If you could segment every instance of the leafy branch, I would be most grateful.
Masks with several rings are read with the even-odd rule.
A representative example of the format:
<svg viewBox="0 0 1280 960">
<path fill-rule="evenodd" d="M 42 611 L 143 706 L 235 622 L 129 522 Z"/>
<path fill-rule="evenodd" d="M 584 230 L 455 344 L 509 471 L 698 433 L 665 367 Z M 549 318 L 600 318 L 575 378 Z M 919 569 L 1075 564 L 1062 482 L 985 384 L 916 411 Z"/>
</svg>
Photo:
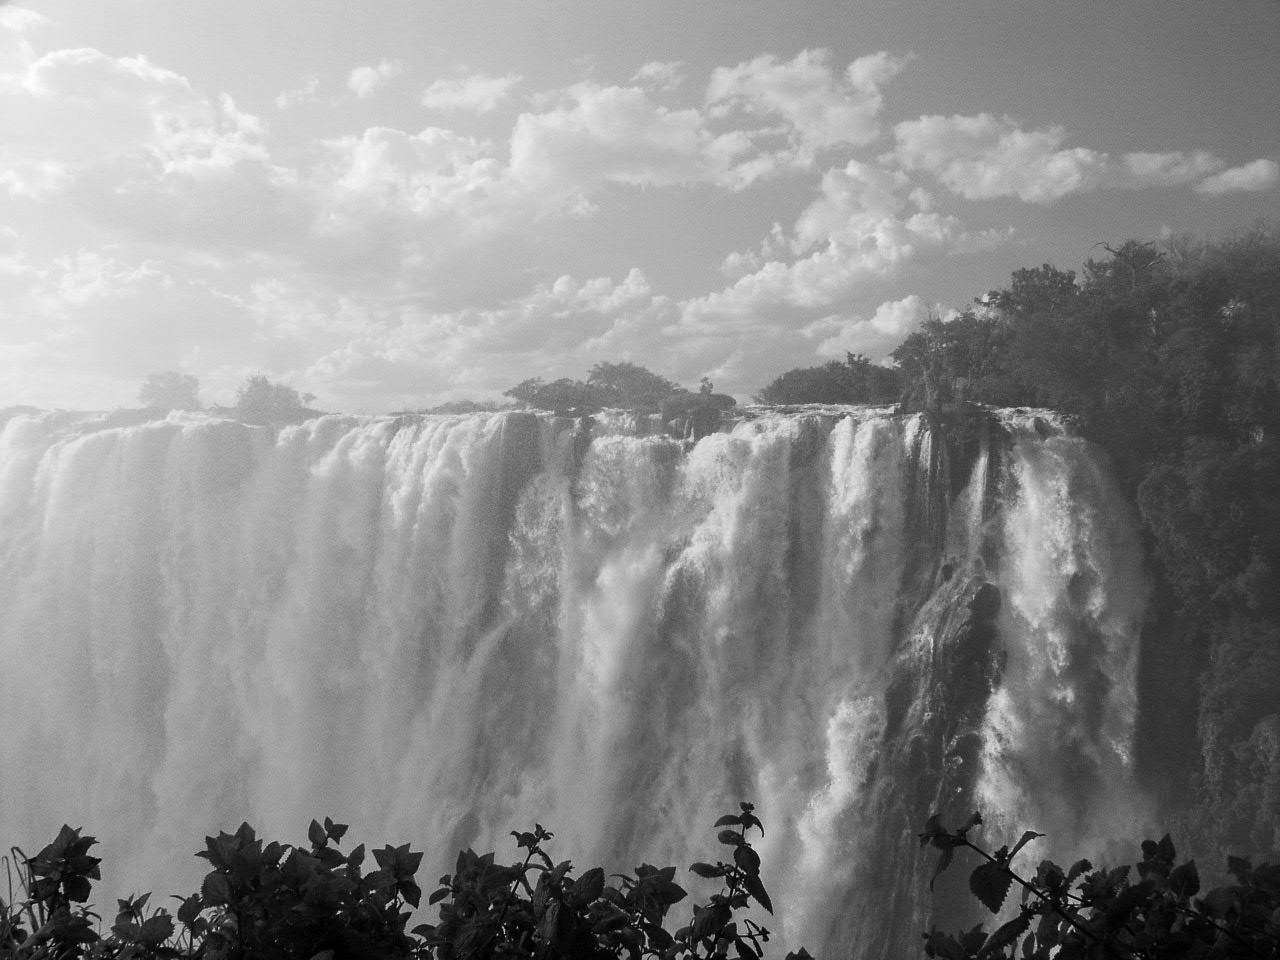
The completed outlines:
<svg viewBox="0 0 1280 960">
<path fill-rule="evenodd" d="M 1065 870 L 1050 860 L 1042 860 L 1032 878 L 1013 871 L 1012 860 L 1025 846 L 1044 835 L 1027 830 L 1013 847 L 1002 846 L 992 854 L 969 838 L 969 833 L 983 822 L 977 812 L 959 830 L 946 829 L 935 814 L 920 835 L 921 844 L 941 850 L 933 880 L 950 866 L 958 849 L 973 849 L 982 860 L 969 876 L 970 891 L 993 915 L 1002 913 L 1010 887 L 1017 882 L 1025 892 L 1017 915 L 988 934 L 981 924 L 967 932 L 952 936 L 934 929 L 924 934 L 926 956 L 946 960 L 982 960 L 1020 956 L 1025 960 L 1069 960 L 1108 957 L 1117 959 L 1182 957 L 1193 960 L 1209 957 L 1245 960 L 1274 960 L 1280 956 L 1280 866 L 1264 864 L 1255 868 L 1247 860 L 1229 858 L 1228 868 L 1238 883 L 1214 889 L 1199 899 L 1200 882 L 1194 860 L 1176 866 L 1176 852 L 1170 837 L 1142 843 L 1143 858 L 1136 866 L 1137 882 L 1130 881 L 1131 867 L 1096 868 L 1085 858 Z"/>
</svg>

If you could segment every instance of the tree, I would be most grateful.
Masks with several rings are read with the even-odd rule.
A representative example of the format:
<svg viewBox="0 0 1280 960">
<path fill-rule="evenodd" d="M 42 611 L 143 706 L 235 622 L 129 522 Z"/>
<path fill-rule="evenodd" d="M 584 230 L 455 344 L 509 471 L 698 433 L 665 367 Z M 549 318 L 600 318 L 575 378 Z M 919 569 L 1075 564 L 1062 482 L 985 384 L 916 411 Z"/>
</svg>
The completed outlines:
<svg viewBox="0 0 1280 960">
<path fill-rule="evenodd" d="M 146 407 L 159 410 L 177 410 L 194 411 L 202 408 L 199 398 L 199 383 L 197 377 L 172 371 L 150 374 L 139 389 L 139 401 Z"/>
<path fill-rule="evenodd" d="M 905 402 L 913 409 L 927 408 L 939 402 L 950 400 L 972 400 L 1002 406 L 1012 406 L 1033 402 L 1035 395 L 1010 369 L 1011 329 L 1000 317 L 969 310 L 950 320 L 930 316 L 917 331 L 909 335 L 892 354 L 903 377 Z"/>
<path fill-rule="evenodd" d="M 603 393 L 597 386 L 564 377 L 548 384 L 540 378 L 530 378 L 505 391 L 504 395 L 509 396 L 525 407 L 550 411 L 562 416 L 586 416 L 597 412 L 607 404 Z"/>
<path fill-rule="evenodd" d="M 249 423 L 264 424 L 282 422 L 300 422 L 312 414 L 306 405 L 314 400 L 314 394 L 302 394 L 287 385 L 274 382 L 263 374 L 249 376 L 239 389 L 235 409 L 237 416 Z"/>
<path fill-rule="evenodd" d="M 649 411 L 657 411 L 666 398 L 686 392 L 675 383 L 638 365 L 628 362 L 600 362 L 591 367 L 586 384 L 598 390 L 604 405 Z"/>
<path fill-rule="evenodd" d="M 902 378 L 897 370 L 873 364 L 867 357 L 849 352 L 844 362 L 834 360 L 818 367 L 800 368 L 785 372 L 760 391 L 756 398 L 758 402 L 773 404 L 794 404 L 815 403 L 838 404 L 883 404 L 897 402 Z"/>
</svg>

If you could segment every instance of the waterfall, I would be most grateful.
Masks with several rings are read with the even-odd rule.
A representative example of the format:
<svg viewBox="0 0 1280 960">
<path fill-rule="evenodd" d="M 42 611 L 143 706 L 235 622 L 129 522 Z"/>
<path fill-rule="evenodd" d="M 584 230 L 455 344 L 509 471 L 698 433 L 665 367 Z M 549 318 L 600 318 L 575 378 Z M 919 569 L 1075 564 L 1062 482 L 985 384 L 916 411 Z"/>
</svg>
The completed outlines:
<svg viewBox="0 0 1280 960">
<path fill-rule="evenodd" d="M 276 431 L 187 413 L 139 424 L 88 415 L 14 413 L 0 435 L 0 839 L 32 851 L 67 821 L 102 839 L 105 897 L 135 890 L 182 893 L 198 887 L 201 838 L 247 819 L 269 836 L 300 841 L 311 818 L 333 816 L 363 841 L 425 848 L 424 883 L 446 869 L 463 846 L 515 855 L 508 831 L 544 823 L 560 856 L 614 870 L 716 857 L 712 822 L 742 799 L 754 801 L 768 831 L 758 846 L 774 904 L 776 942 L 824 956 L 912 956 L 930 919 L 953 916 L 946 891 L 930 897 L 928 860 L 913 836 L 933 809 L 959 817 L 980 806 L 994 826 L 1057 831 L 1068 851 L 1144 814 L 1132 777 L 1137 642 L 1145 589 L 1135 523 L 1096 450 L 1042 414 L 1002 412 L 955 429 L 882 410 L 751 411 L 730 429 L 694 442 L 518 412 L 460 417 L 322 418 Z"/>
</svg>

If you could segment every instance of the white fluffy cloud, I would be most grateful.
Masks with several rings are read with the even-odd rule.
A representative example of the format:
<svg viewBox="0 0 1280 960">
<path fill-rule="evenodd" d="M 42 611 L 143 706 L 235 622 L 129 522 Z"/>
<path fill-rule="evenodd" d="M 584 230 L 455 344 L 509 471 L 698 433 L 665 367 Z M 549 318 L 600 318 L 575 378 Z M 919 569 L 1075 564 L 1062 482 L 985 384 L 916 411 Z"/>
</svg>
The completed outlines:
<svg viewBox="0 0 1280 960">
<path fill-rule="evenodd" d="M 347 81 L 348 88 L 359 98 L 366 98 L 388 82 L 392 78 L 403 72 L 405 66 L 399 61 L 384 59 L 375 65 L 357 67 L 350 71 Z"/>
<path fill-rule="evenodd" d="M 431 109 L 443 111 L 472 111 L 478 113 L 486 113 L 495 110 L 524 79 L 519 75 L 491 76 L 483 74 L 474 74 L 467 77 L 454 80 L 441 79 L 434 82 L 422 93 L 421 104 Z"/>
<path fill-rule="evenodd" d="M 1225 171 L 1226 161 L 1208 151 L 1129 152 L 1118 159 L 1089 148 L 1065 146 L 1066 130 L 1058 125 L 1025 130 L 1013 119 L 984 113 L 974 116 L 927 116 L 895 126 L 895 148 L 891 156 L 907 170 L 929 172 L 954 193 L 971 200 L 1013 196 L 1030 203 L 1050 204 L 1065 196 L 1105 188 L 1139 189 L 1196 183 L 1195 190 L 1205 193 L 1268 189 L 1280 174 L 1274 161 L 1261 160 Z"/>
<path fill-rule="evenodd" d="M 833 315 L 821 318 L 804 328 L 806 336 L 819 340 L 815 350 L 818 356 L 842 358 L 848 353 L 881 354 L 917 328 L 929 315 L 932 309 L 920 296 L 912 294 L 902 299 L 882 302 L 870 317 Z"/>
<path fill-rule="evenodd" d="M 681 63 L 674 61 L 651 61 L 642 65 L 631 78 L 631 83 L 649 88 L 659 92 L 671 92 L 678 88 L 684 80 Z"/>
<path fill-rule="evenodd" d="M 320 79 L 318 75 L 310 74 L 302 82 L 299 86 L 282 92 L 274 98 L 275 106 L 282 111 L 300 103 L 316 103 L 320 101 L 318 94 L 320 86 Z"/>
<path fill-rule="evenodd" d="M 316 359 L 307 370 L 307 381 L 325 394 L 356 402 L 375 399 L 384 404 L 388 394 L 400 397 L 403 404 L 420 405 L 442 399 L 488 393 L 495 394 L 531 375 L 580 377 L 598 359 L 627 357 L 640 342 L 651 342 L 658 328 L 673 315 L 670 302 L 654 293 L 646 277 L 635 268 L 620 280 L 602 277 L 581 281 L 566 275 L 494 307 L 434 314 L 409 305 L 385 322 Z"/>
<path fill-rule="evenodd" d="M 927 250 L 942 251 L 964 235 L 959 221 L 933 210 L 928 196 L 914 189 L 904 173 L 855 161 L 824 173 L 820 196 L 802 212 L 788 235 L 778 229 L 765 241 L 758 256 L 742 256 L 741 261 L 755 261 L 755 269 L 724 290 L 689 302 L 684 322 L 717 325 L 728 320 L 766 322 L 769 309 L 782 305 L 814 309 L 828 308 L 849 296 L 866 280 L 890 275 L 902 264 Z"/>
<path fill-rule="evenodd" d="M 948 189 L 970 200 L 1014 195 L 1027 202 L 1050 203 L 1068 194 L 1094 189 L 1102 182 L 1108 162 L 1105 155 L 1083 148 L 1064 149 L 1065 129 L 1055 126 L 1026 131 L 1010 118 L 983 113 L 976 116 L 927 116 L 895 126 L 895 157 L 907 170 L 923 170 L 935 175 Z"/>
<path fill-rule="evenodd" d="M 1261 159 L 1229 169 L 1208 177 L 1195 187 L 1198 192 L 1213 195 L 1235 192 L 1259 192 L 1275 188 L 1280 182 L 1280 164 L 1273 160 Z"/>
<path fill-rule="evenodd" d="M 556 105 L 537 113 L 525 112 L 517 119 L 510 143 L 511 170 L 518 179 L 532 184 L 555 185 L 580 189 L 601 182 L 662 186 L 708 180 L 705 150 L 708 140 L 699 111 L 692 109 L 671 109 L 654 102 L 647 91 L 639 87 L 601 86 L 583 83 L 566 90 Z"/>
<path fill-rule="evenodd" d="M 9 169 L 27 172 L 9 189 L 30 194 L 48 193 L 72 183 L 78 170 L 113 160 L 128 159 L 158 176 L 174 174 L 197 179 L 227 177 L 239 162 L 265 160 L 265 125 L 256 117 L 240 110 L 226 93 L 210 99 L 194 90 L 184 78 L 141 57 L 115 58 L 90 48 L 56 50 L 34 59 L 24 71 L 20 84 L 0 88 L 0 112 L 6 113 L 5 136 L 0 155 Z"/>
<path fill-rule="evenodd" d="M 228 399 L 245 373 L 259 369 L 314 393 L 330 408 L 378 410 L 462 396 L 492 396 L 526 376 L 582 376 L 596 360 L 633 359 L 690 385 L 709 374 L 720 388 L 745 395 L 785 369 L 851 350 L 881 357 L 928 312 L 921 295 L 899 296 L 889 282 L 916 282 L 923 266 L 1009 241 L 1010 227 L 968 230 L 924 183 L 970 198 L 1013 197 L 1040 204 L 1102 187 L 1195 185 L 1204 195 L 1273 188 L 1280 178 L 1274 159 L 1233 167 L 1205 150 L 1119 155 L 1071 146 L 1059 126 L 1024 127 L 1005 116 L 925 117 L 893 127 L 893 148 L 884 154 L 885 92 L 907 58 L 881 52 L 842 65 L 823 50 L 760 56 L 689 78 L 680 62 L 648 61 L 624 82 L 586 81 L 527 94 L 514 118 L 497 112 L 526 80 L 479 72 L 430 84 L 418 108 L 371 96 L 405 67 L 387 58 L 345 76 L 351 94 L 322 98 L 318 74 L 274 98 L 280 110 L 309 101 L 319 107 L 267 124 L 243 106 L 145 57 L 117 57 L 89 47 L 37 51 L 41 16 L 0 3 L 0 206 L 29 220 L 0 232 L 0 383 L 14 385 L 5 398 L 57 404 L 59 396 L 94 396 L 97 403 L 129 403 L 141 377 L 157 369 L 182 369 L 200 375 L 209 399 Z M 760 242 L 724 256 L 725 280 L 658 256 L 608 219 L 649 200 L 678 218 L 661 243 L 709 264 L 736 241 L 704 229 L 699 216 L 750 227 Z"/>
<path fill-rule="evenodd" d="M 827 50 L 805 50 L 789 61 L 782 61 L 772 55 L 764 55 L 730 68 L 718 68 L 713 72 L 707 90 L 707 102 L 713 116 L 728 117 L 738 113 L 783 123 L 798 155 L 808 158 L 813 151 L 844 145 L 861 146 L 872 142 L 880 136 L 879 117 L 882 106 L 881 88 L 904 68 L 905 59 L 882 52 L 854 60 L 840 76 L 833 71 Z"/>
</svg>

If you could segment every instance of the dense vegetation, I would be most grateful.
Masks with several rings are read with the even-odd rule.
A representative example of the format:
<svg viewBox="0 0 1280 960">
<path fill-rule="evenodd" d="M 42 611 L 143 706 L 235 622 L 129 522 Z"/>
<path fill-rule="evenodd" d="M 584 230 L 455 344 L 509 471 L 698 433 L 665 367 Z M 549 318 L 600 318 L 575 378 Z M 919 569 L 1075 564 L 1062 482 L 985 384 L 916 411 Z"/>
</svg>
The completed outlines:
<svg viewBox="0 0 1280 960">
<path fill-rule="evenodd" d="M 891 404 L 897 401 L 901 392 L 902 378 L 899 370 L 874 364 L 863 355 L 848 353 L 844 362 L 833 360 L 821 366 L 791 370 L 782 374 L 761 390 L 756 397 L 758 402 L 772 404 Z"/>
<path fill-rule="evenodd" d="M 771 934 L 750 912 L 774 911 L 748 831 L 764 829 L 750 803 L 713 824 L 729 859 L 693 863 L 688 870 L 721 888 L 686 912 L 686 923 L 670 932 L 665 922 L 689 894 L 675 881 L 676 868 L 640 864 L 633 874 L 607 877 L 600 866 L 576 874 L 571 861 L 554 862 L 546 847 L 553 835 L 541 826 L 512 834 L 522 855 L 508 866 L 466 849 L 428 898 L 437 919 L 407 929 L 424 893 L 415 878 L 423 856 L 404 845 L 371 851 L 376 868 L 365 872 L 366 848 L 340 851 L 346 825 L 312 820 L 306 846 L 262 841 L 248 825 L 206 840 L 198 855 L 211 866 L 198 892 L 177 898 L 176 914 L 149 906 L 149 893 L 118 900 L 116 918 L 107 932 L 88 903 L 101 861 L 89 853 L 97 840 L 65 825 L 55 840 L 30 859 L 15 850 L 22 899 L 0 902 L 0 960 L 344 960 L 349 957 L 394 960 L 485 960 L 532 957 L 541 960 L 708 960 L 733 955 L 740 960 L 762 960 Z M 1068 871 L 1045 859 L 1031 879 L 1013 871 L 1012 860 L 1040 834 L 1028 830 L 1015 845 L 990 853 L 967 836 L 982 820 L 977 813 L 954 832 L 931 817 L 919 839 L 941 852 L 934 879 L 951 865 L 957 850 L 971 849 L 981 858 L 969 878 L 970 891 L 989 912 L 999 915 L 1015 882 L 1024 892 L 1018 912 L 989 934 L 980 925 L 964 933 L 924 932 L 923 953 L 941 960 L 1131 958 L 1208 958 L 1272 960 L 1280 956 L 1280 867 L 1233 858 L 1228 865 L 1236 882 L 1196 898 L 1201 886 L 1194 861 L 1177 866 L 1171 839 L 1144 842 L 1135 882 L 1127 866 L 1109 869 L 1078 860 Z M 810 960 L 802 948 L 785 960 Z"/>
<path fill-rule="evenodd" d="M 626 409 L 636 414 L 657 417 L 664 429 L 686 436 L 699 437 L 719 426 L 722 411 L 735 407 L 736 401 L 730 396 L 716 393 L 710 380 L 703 378 L 698 392 L 689 391 L 671 381 L 636 364 L 601 362 L 592 367 L 586 381 L 561 379 L 548 383 L 539 378 L 528 379 L 504 392 L 522 407 L 545 410 L 564 416 L 590 416 L 606 408 Z"/>
<path fill-rule="evenodd" d="M 955 319 L 930 318 L 894 351 L 882 385 L 897 377 L 903 408 L 946 420 L 973 404 L 1049 407 L 1075 418 L 1081 433 L 1109 451 L 1124 489 L 1140 514 L 1153 576 L 1152 619 L 1143 638 L 1138 755 L 1141 773 L 1181 830 L 1219 850 L 1280 848 L 1280 467 L 1280 227 L 1262 227 L 1218 241 L 1125 242 L 1074 271 L 1047 265 L 1015 271 L 1008 286 L 988 293 Z M 762 391 L 760 400 L 786 403 L 884 400 L 858 378 L 877 368 L 851 356 L 847 364 L 788 371 Z"/>
<path fill-rule="evenodd" d="M 118 900 L 115 921 L 105 935 L 87 902 L 101 861 L 88 852 L 97 841 L 65 825 L 54 841 L 30 859 L 15 851 L 25 896 L 15 903 L 0 898 L 0 959 L 9 960 L 108 958 L 112 960 L 196 958 L 215 960 L 339 960 L 357 958 L 462 960 L 497 957 L 596 960 L 650 957 L 665 960 L 724 957 L 731 948 L 740 960 L 760 960 L 771 933 L 743 912 L 753 905 L 770 914 L 772 905 L 760 877 L 761 864 L 747 833 L 764 829 L 748 802 L 738 812 L 723 816 L 714 824 L 728 859 L 692 864 L 691 873 L 719 884 L 721 889 L 690 909 L 684 924 L 670 933 L 665 924 L 673 907 L 689 896 L 675 880 L 676 868 L 641 864 L 633 874 L 608 877 L 599 866 L 575 875 L 571 861 L 554 862 L 545 847 L 553 835 L 538 824 L 531 832 L 512 832 L 522 857 L 508 866 L 497 862 L 493 853 L 459 852 L 454 872 L 441 877 L 427 904 L 437 907 L 437 920 L 406 929 L 424 893 L 414 878 L 423 857 L 405 845 L 371 851 L 377 869 L 365 872 L 366 847 L 338 850 L 348 827 L 328 820 L 311 822 L 306 846 L 263 841 L 249 825 L 207 839 L 199 854 L 211 867 L 198 892 L 177 899 L 176 913 L 148 907 L 150 894 Z M 803 949 L 787 960 L 806 960 Z"/>
<path fill-rule="evenodd" d="M 1139 510 L 1156 579 L 1155 611 L 1143 647 L 1144 706 L 1139 751 L 1150 784 L 1167 798 L 1195 794 L 1194 813 L 1182 826 L 1221 849 L 1270 849 L 1280 844 L 1280 709 L 1280 364 L 1280 230 L 1262 228 L 1219 242 L 1125 243 L 1075 273 L 1047 265 L 1014 272 L 1009 287 L 991 292 L 956 321 L 930 320 L 893 353 L 904 378 L 904 400 L 917 410 L 945 411 L 964 401 L 1045 406 L 1075 416 L 1082 433 L 1110 451 L 1123 486 Z"/>
</svg>

